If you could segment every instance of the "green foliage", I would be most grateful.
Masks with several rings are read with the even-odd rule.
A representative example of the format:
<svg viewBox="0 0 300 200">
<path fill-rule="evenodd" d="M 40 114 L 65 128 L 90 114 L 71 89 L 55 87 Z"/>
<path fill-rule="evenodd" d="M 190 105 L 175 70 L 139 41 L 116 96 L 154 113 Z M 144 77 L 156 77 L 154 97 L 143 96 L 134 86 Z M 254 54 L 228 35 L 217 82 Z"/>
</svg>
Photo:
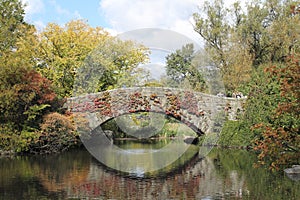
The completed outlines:
<svg viewBox="0 0 300 200">
<path fill-rule="evenodd" d="M 31 145 L 38 136 L 38 134 L 37 133 L 33 131 L 29 131 L 25 129 L 26 130 L 22 130 L 19 136 L 20 137 L 16 139 L 15 143 L 15 147 L 14 151 L 17 152 L 28 152 L 31 147 Z"/>
<path fill-rule="evenodd" d="M 251 88 L 246 105 L 246 109 L 245 113 L 244 118 L 249 124 L 251 126 L 258 123 L 263 122 L 272 122 L 272 117 L 275 113 L 274 110 L 279 102 L 281 98 L 280 99 L 279 81 L 262 67 L 257 70 L 257 73 L 254 74 L 252 79 Z"/>
<path fill-rule="evenodd" d="M 193 89 L 197 91 L 204 91 L 208 88 L 207 87 L 202 75 L 196 65 L 193 64 L 192 61 L 195 56 L 194 53 L 194 48 L 193 44 L 188 44 L 184 46 L 183 46 L 181 50 L 176 50 L 176 52 L 171 54 L 166 57 L 166 71 L 167 75 L 169 78 L 170 85 L 174 87 L 179 86 L 183 86 L 186 88 Z"/>
<path fill-rule="evenodd" d="M 195 22 L 195 30 L 205 41 L 211 57 L 214 62 L 220 67 L 223 66 L 227 66 L 225 55 L 225 47 L 228 40 L 230 27 L 228 22 L 226 18 L 227 16 L 227 11 L 224 5 L 223 0 L 216 0 L 212 2 L 205 1 L 203 8 L 201 11 L 201 14 L 195 12 L 193 15 Z M 202 17 L 202 13 L 206 15 L 205 17 Z"/>
<path fill-rule="evenodd" d="M 235 2 L 230 9 L 225 9 L 223 0 L 215 0 L 211 2 L 206 2 L 201 10 L 201 14 L 194 12 L 195 27 L 195 31 L 204 39 L 206 43 L 205 47 L 209 53 L 213 63 L 221 70 L 226 89 L 230 92 L 233 92 L 243 85 L 249 83 L 252 70 L 256 69 L 261 65 L 271 62 L 283 62 L 286 56 L 300 49 L 297 38 L 299 34 L 299 27 L 294 25 L 299 24 L 298 10 L 299 2 L 294 0 L 288 1 L 275 0 L 259 1 L 253 0 L 248 3 L 244 12 L 241 7 L 239 2 Z"/>
<path fill-rule="evenodd" d="M 16 48 L 16 43 L 18 39 L 22 34 L 22 25 L 25 25 L 24 18 L 24 9 L 20 0 L 1 0 L 0 3 L 0 14 L 1 12 L 0 19 L 0 48 L 1 56 L 7 52 L 11 51 L 14 48 Z"/>
<path fill-rule="evenodd" d="M 24 152 L 29 150 L 30 146 L 35 139 L 37 138 L 38 134 L 34 131 L 27 130 L 17 131 L 11 123 L 8 123 L 4 124 L 0 124 L 0 151 L 17 152 Z"/>
<path fill-rule="evenodd" d="M 135 86 L 144 78 L 143 75 L 147 73 L 140 68 L 138 68 L 138 65 L 147 61 L 147 50 L 142 46 L 130 41 L 122 41 L 118 39 L 111 38 L 102 41 L 86 58 L 82 66 L 78 70 L 77 79 L 75 83 L 75 91 L 79 94 L 92 93 L 125 86 L 128 87 Z"/>
<path fill-rule="evenodd" d="M 15 147 L 16 137 L 18 134 L 18 132 L 13 128 L 12 124 L 7 123 L 5 124 L 0 124 L 0 151 L 13 151 Z"/>
<path fill-rule="evenodd" d="M 26 111 L 22 114 L 27 115 L 27 118 L 25 124 L 26 122 L 27 126 L 30 126 L 30 124 L 34 123 L 35 120 L 37 120 L 37 117 L 41 117 L 42 114 L 44 109 L 48 108 L 51 106 L 48 104 L 43 104 L 39 105 L 36 105 L 30 106 L 29 110 Z"/>
<path fill-rule="evenodd" d="M 247 101 L 245 105 L 245 111 L 238 121 L 227 121 L 224 125 L 221 136 L 220 144 L 225 145 L 235 145 L 248 146 L 253 146 L 254 143 L 253 140 L 261 136 L 261 132 L 251 128 L 256 124 L 263 122 L 269 123 L 273 120 L 272 117 L 275 113 L 274 110 L 277 106 L 280 100 L 279 82 L 276 78 L 272 76 L 269 72 L 265 71 L 263 66 L 254 71 L 251 81 L 249 84 L 248 89 L 249 93 Z"/>
<path fill-rule="evenodd" d="M 247 123 L 243 121 L 226 121 L 223 126 L 221 133 L 220 138 L 218 141 L 218 145 L 226 147 L 230 146 L 233 147 L 244 147 L 253 146 L 253 139 L 254 137 L 252 132 L 251 132 Z"/>
</svg>

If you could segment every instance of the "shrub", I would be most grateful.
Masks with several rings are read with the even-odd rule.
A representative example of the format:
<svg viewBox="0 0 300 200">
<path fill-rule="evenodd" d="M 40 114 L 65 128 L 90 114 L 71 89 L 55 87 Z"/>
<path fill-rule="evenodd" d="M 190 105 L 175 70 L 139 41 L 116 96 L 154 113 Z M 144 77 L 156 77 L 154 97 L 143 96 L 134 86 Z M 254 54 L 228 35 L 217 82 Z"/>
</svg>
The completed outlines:
<svg viewBox="0 0 300 200">
<path fill-rule="evenodd" d="M 70 117 L 55 112 L 45 115 L 43 119 L 43 122 L 40 127 L 41 127 L 40 135 L 30 149 L 30 153 L 45 153 L 60 152 L 66 150 L 75 145 L 78 144 L 78 135 L 72 122 Z"/>
</svg>

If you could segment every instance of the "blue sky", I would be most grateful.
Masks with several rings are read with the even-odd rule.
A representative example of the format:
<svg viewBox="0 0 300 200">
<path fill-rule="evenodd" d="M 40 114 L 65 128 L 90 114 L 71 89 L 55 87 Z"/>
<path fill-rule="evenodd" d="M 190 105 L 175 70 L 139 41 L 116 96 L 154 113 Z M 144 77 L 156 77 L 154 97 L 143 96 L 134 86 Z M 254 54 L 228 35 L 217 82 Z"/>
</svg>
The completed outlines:
<svg viewBox="0 0 300 200">
<path fill-rule="evenodd" d="M 98 0 L 90 0 L 86 1 L 78 0 L 22 0 L 27 4 L 26 9 L 26 20 L 42 28 L 46 26 L 50 22 L 54 22 L 60 24 L 64 24 L 69 21 L 73 19 L 86 19 L 91 26 L 109 27 L 109 25 L 105 19 L 103 12 L 101 12 L 99 4 L 101 2 Z"/>
</svg>

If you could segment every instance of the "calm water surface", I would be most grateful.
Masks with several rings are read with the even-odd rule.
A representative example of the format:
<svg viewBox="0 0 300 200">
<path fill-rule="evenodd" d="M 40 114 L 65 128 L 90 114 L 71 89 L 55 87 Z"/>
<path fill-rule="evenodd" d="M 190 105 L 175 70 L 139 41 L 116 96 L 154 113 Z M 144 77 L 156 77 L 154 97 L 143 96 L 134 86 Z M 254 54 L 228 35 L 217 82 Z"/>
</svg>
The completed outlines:
<svg viewBox="0 0 300 200">
<path fill-rule="evenodd" d="M 197 150 L 196 146 L 192 146 L 177 162 L 160 171 L 146 174 L 125 174 L 110 169 L 101 164 L 90 155 L 84 148 L 76 149 L 56 155 L 32 156 L 20 156 L 7 158 L 0 158 L 0 199 L 206 199 L 273 199 L 300 199 L 300 181 L 296 182 L 289 179 L 280 172 L 275 174 L 263 169 L 253 169 L 252 164 L 255 160 L 255 154 L 242 150 L 213 149 L 207 157 L 203 158 L 199 158 L 195 153 Z M 132 141 L 122 141 L 118 146 L 134 151 L 142 151 L 142 146 Z M 148 144 L 143 148 L 148 149 L 152 144 L 153 148 L 158 148 L 162 143 Z"/>
</svg>

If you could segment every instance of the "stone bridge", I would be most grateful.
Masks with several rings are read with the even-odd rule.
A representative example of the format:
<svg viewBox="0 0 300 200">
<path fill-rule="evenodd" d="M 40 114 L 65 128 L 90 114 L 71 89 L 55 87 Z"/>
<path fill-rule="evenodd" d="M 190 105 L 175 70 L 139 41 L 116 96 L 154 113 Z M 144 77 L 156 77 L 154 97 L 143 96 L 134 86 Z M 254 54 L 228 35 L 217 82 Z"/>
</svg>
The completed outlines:
<svg viewBox="0 0 300 200">
<path fill-rule="evenodd" d="M 224 119 L 235 120 L 237 119 L 238 113 L 243 112 L 243 103 L 245 99 L 228 98 L 211 95 L 198 92 L 181 90 L 182 89 L 167 88 L 140 87 L 136 88 L 123 88 L 69 98 L 65 105 L 71 113 L 83 115 L 87 121 L 89 130 L 92 130 L 109 120 L 125 114 L 139 112 L 151 112 L 162 113 L 173 117 L 177 119 L 188 126 L 196 132 L 198 136 L 211 131 L 213 126 L 222 118 Z"/>
</svg>

